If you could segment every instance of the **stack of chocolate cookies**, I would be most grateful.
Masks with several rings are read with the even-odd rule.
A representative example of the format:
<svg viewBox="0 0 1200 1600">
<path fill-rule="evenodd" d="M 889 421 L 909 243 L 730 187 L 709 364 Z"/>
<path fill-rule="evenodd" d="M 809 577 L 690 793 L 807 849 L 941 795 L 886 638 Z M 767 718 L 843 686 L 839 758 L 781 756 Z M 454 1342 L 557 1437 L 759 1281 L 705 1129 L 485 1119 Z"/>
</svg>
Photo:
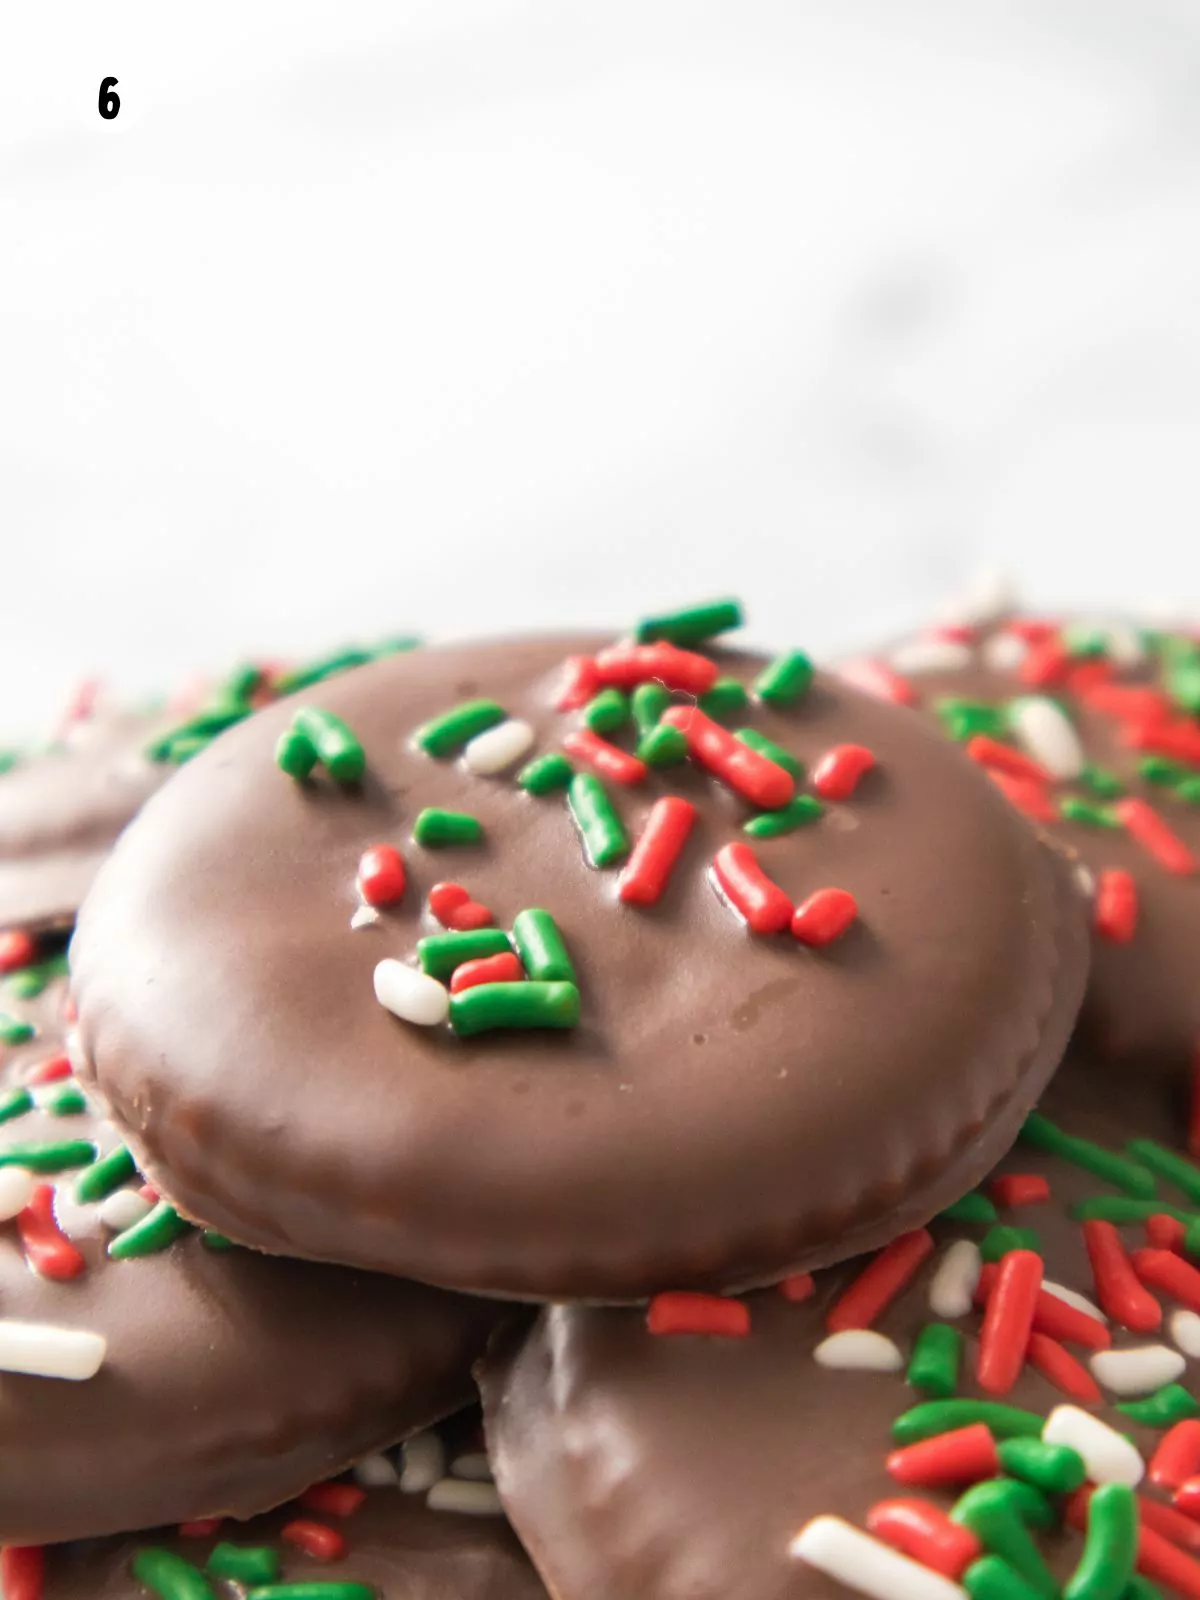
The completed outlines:
<svg viewBox="0 0 1200 1600">
<path fill-rule="evenodd" d="M 0 774 L 0 1598 L 11 1600 L 794 1600 L 864 1594 L 882 1600 L 1134 1600 L 1200 1593 L 1200 984 L 1192 970 L 1200 922 L 1200 642 L 1187 632 L 976 613 L 828 673 L 797 649 L 762 657 L 729 645 L 741 608 L 723 600 L 643 620 L 630 633 L 342 653 L 306 669 L 240 672 L 179 719 L 156 713 L 108 724 L 86 703 L 59 744 Z"/>
</svg>

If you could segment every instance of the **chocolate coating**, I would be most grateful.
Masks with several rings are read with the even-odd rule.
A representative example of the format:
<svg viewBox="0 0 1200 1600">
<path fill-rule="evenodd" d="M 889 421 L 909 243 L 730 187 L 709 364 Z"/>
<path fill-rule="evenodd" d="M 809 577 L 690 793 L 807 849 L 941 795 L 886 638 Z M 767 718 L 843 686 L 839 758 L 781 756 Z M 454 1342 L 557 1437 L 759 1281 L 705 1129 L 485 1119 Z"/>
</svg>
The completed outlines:
<svg viewBox="0 0 1200 1600">
<path fill-rule="evenodd" d="M 0 927 L 19 926 L 36 929 L 69 925 L 116 838 L 148 798 L 170 776 L 171 767 L 145 759 L 144 748 L 165 723 L 161 715 L 104 710 L 73 724 L 59 744 L 26 758 L 0 777 Z"/>
<path fill-rule="evenodd" d="M 155 1255 L 111 1261 L 97 1205 L 79 1206 L 73 1196 L 77 1171 L 54 1177 L 57 1221 L 87 1261 L 85 1273 L 69 1281 L 48 1281 L 27 1266 L 15 1222 L 0 1223 L 0 1316 L 104 1334 L 108 1354 L 95 1378 L 74 1382 L 0 1372 L 0 1542 L 39 1543 L 218 1514 L 245 1516 L 262 1510 L 463 1403 L 470 1393 L 470 1368 L 501 1314 L 496 1305 L 441 1293 L 395 1279 L 267 1257 L 242 1249 L 211 1251 L 194 1232 Z M 25 1142 L 90 1138 L 105 1152 L 118 1141 L 112 1128 L 94 1113 L 56 1117 L 36 1109 L 0 1126 L 0 1151 Z M 42 1024 L 40 1037 L 7 1053 L 1 1074 L 6 1089 L 22 1082 L 28 1067 L 62 1050 L 52 1005 L 62 992 L 35 1001 L 29 1018 Z"/>
<path fill-rule="evenodd" d="M 878 760 L 851 800 L 831 804 L 817 823 L 754 847 L 764 868 L 796 902 L 832 883 L 856 895 L 861 921 L 842 941 L 817 954 L 785 935 L 755 938 L 713 891 L 706 869 L 749 813 L 720 783 L 685 763 L 610 794 L 634 837 L 655 797 L 674 792 L 695 800 L 701 815 L 660 904 L 641 910 L 616 902 L 616 872 L 589 869 L 562 795 L 534 798 L 507 777 L 479 778 L 411 747 L 416 727 L 470 696 L 485 695 L 532 724 L 544 752 L 577 720 L 552 709 L 564 658 L 605 641 L 554 639 L 436 649 L 363 667 L 303 698 L 345 718 L 365 746 L 369 772 L 361 789 L 287 778 L 272 750 L 296 707 L 287 701 L 222 736 L 147 807 L 103 871 L 81 918 L 71 957 L 86 1061 L 152 1178 L 191 1215 L 258 1247 L 396 1272 L 447 1286 L 509 1296 L 630 1300 L 665 1286 L 741 1287 L 869 1247 L 922 1220 L 971 1186 L 1007 1146 L 1061 1054 L 1081 993 L 1087 949 L 1082 908 L 1062 864 L 1023 827 L 972 766 L 913 717 L 821 677 L 794 709 L 757 708 L 743 717 L 810 767 L 833 744 L 867 744 Z M 456 878 L 508 928 L 522 907 L 543 906 L 555 916 L 579 974 L 583 1017 L 577 1030 L 458 1036 L 400 1022 L 374 1000 L 371 975 L 380 958 L 412 956 L 430 887 Z M 401 846 L 409 867 L 405 900 L 374 927 L 350 930 L 360 852 L 381 841 Z M 486 828 L 483 844 L 424 851 L 411 843 L 412 820 L 427 805 L 470 811 Z M 719 652 L 720 671 L 749 684 L 764 664 L 752 655 Z"/>
<path fill-rule="evenodd" d="M 1122 828 L 1095 827 L 1065 818 L 1038 827 L 1094 874 L 1110 868 L 1128 871 L 1136 880 L 1139 904 L 1136 932 L 1127 944 L 1097 936 L 1093 942 L 1091 977 L 1079 1024 L 1089 1047 L 1100 1056 L 1175 1071 L 1186 1070 L 1200 1049 L 1200 985 L 1196 982 L 1194 953 L 1200 934 L 1200 875 L 1180 876 L 1167 871 Z M 999 706 L 1020 694 L 1048 694 L 1067 709 L 1089 759 L 1117 775 L 1128 793 L 1150 802 L 1190 849 L 1200 856 L 1200 805 L 1185 803 L 1164 787 L 1147 783 L 1138 772 L 1143 753 L 1126 742 L 1122 721 L 1093 707 L 1068 682 L 1055 679 L 1042 688 L 1021 681 L 1019 666 L 1007 672 L 988 665 L 984 651 L 1006 629 L 1004 621 L 979 629 L 965 647 L 969 662 L 959 670 L 911 675 L 908 679 L 924 709 L 932 711 L 940 698 L 957 696 Z M 1113 664 L 1113 682 L 1119 685 L 1162 687 L 1162 663 L 1149 656 L 1131 665 Z M 1070 795 L 1096 802 L 1098 797 L 1081 783 L 1058 783 L 1051 790 L 1056 800 Z M 1200 734 L 1200 719 L 1179 716 Z"/>
<path fill-rule="evenodd" d="M 906 1385 L 903 1373 L 826 1370 L 811 1355 L 824 1333 L 824 1311 L 858 1270 L 849 1263 L 819 1276 L 815 1296 L 797 1305 L 768 1290 L 749 1297 L 753 1328 L 747 1338 L 652 1337 L 634 1309 L 545 1307 L 527 1338 L 489 1361 L 482 1380 L 492 1469 L 511 1518 L 556 1600 L 845 1600 L 848 1589 L 787 1555 L 790 1540 L 810 1518 L 832 1512 L 863 1529 L 868 1509 L 881 1499 L 916 1495 L 950 1508 L 953 1493 L 902 1486 L 884 1470 L 894 1419 L 926 1397 Z M 1142 1082 L 1112 1083 L 1092 1059 L 1062 1068 L 1042 1106 L 1068 1130 L 1118 1148 L 1139 1133 L 1178 1146 L 1182 1118 L 1159 1087 Z M 1046 1279 L 1096 1297 L 1079 1227 L 1065 1212 L 1073 1201 L 1114 1190 L 1081 1170 L 1020 1143 L 1000 1165 L 1001 1172 L 1043 1173 L 1051 1183 L 1052 1203 L 1001 1213 L 1002 1219 L 1035 1229 L 1043 1247 Z M 927 1302 L 936 1256 L 875 1325 L 909 1357 L 917 1330 L 936 1319 Z M 1068 1399 L 1028 1365 L 1004 1402 L 1045 1414 Z M 1071 1571 L 1082 1547 L 1078 1535 L 1067 1531 L 1035 1539 L 1061 1580 Z M 1163 1433 L 1133 1423 L 1107 1402 L 1087 1408 L 1132 1438 L 1147 1461 Z M 975 1311 L 956 1323 L 967 1333 L 958 1395 L 980 1397 L 973 1375 L 981 1315 Z M 983 1228 L 940 1222 L 932 1227 L 940 1246 L 955 1238 L 981 1236 Z M 1165 1327 L 1159 1334 L 1135 1335 L 1113 1326 L 1116 1348 L 1171 1341 Z M 1200 1395 L 1200 1368 L 1191 1360 L 1180 1382 Z M 1142 1228 L 1121 1229 L 1129 1248 L 1146 1243 Z M 1189 1203 L 1164 1182 L 1159 1191 L 1174 1204 Z M 1143 1483 L 1142 1491 L 1159 1500 L 1164 1493 Z"/>
</svg>

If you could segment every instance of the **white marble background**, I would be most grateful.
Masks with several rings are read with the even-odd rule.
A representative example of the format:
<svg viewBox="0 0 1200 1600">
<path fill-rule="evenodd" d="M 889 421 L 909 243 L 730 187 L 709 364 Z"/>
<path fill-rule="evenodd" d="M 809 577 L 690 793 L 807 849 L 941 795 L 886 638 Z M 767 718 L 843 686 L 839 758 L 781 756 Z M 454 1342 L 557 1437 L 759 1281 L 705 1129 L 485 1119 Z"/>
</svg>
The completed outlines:
<svg viewBox="0 0 1200 1600">
<path fill-rule="evenodd" d="M 411 626 L 433 634 L 603 621 L 733 588 L 746 593 L 760 638 L 832 649 L 910 624 L 985 561 L 1007 563 L 1039 604 L 1200 604 L 1200 7 L 1192 0 L 469 0 L 208 0 L 4 6 L 0 35 L 0 721 L 33 726 L 92 668 L 139 692 L 250 651 L 286 654 Z M 120 118 L 101 122 L 95 99 L 102 75 L 119 77 Z"/>
</svg>

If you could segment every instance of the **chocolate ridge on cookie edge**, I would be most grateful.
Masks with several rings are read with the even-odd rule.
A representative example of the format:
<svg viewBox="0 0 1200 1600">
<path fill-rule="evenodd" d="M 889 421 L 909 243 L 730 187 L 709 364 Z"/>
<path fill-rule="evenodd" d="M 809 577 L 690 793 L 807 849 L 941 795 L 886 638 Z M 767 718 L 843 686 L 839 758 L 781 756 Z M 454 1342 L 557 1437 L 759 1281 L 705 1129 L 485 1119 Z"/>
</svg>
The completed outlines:
<svg viewBox="0 0 1200 1600">
<path fill-rule="evenodd" d="M 1061 1055 L 1083 984 L 1087 937 L 1067 866 L 1033 840 L 965 761 L 917 722 L 819 675 L 796 653 L 773 662 L 727 649 L 621 645 L 591 637 L 442 648 L 364 668 L 233 728 L 178 775 L 126 835 L 85 907 L 72 953 L 84 1055 L 149 1174 L 187 1213 L 263 1249 L 342 1260 L 505 1297 L 638 1298 L 668 1283 L 728 1289 L 881 1242 L 953 1200 L 996 1160 Z M 496 997 L 556 1026 L 473 1033 L 490 999 L 412 983 L 419 940 L 440 931 L 426 904 L 439 880 L 465 886 L 469 909 L 511 930 L 526 907 L 549 910 L 575 973 Z M 699 812 L 656 904 L 623 904 L 617 886 L 633 872 L 651 801 L 672 796 Z M 375 907 L 362 905 L 363 855 L 383 845 L 402 897 Z M 512 741 L 515 727 L 535 770 L 481 768 L 470 740 Z M 681 687 L 635 724 L 614 680 L 641 696 L 663 680 Z M 432 1006 L 427 1027 L 395 1019 L 371 993 L 383 965 L 393 1008 Z M 751 918 L 803 911 L 796 933 L 750 933 L 729 898 Z M 698 764 L 652 765 L 699 735 L 716 742 Z M 805 799 L 782 837 L 763 837 L 785 793 Z M 798 784 L 760 744 L 763 737 L 812 769 Z M 856 918 L 833 944 L 820 944 L 847 898 Z M 584 781 L 561 793 L 564 748 Z M 483 959 L 514 942 L 493 929 Z M 745 851 L 770 881 L 745 881 Z M 766 774 L 763 806 L 742 798 Z"/>
</svg>

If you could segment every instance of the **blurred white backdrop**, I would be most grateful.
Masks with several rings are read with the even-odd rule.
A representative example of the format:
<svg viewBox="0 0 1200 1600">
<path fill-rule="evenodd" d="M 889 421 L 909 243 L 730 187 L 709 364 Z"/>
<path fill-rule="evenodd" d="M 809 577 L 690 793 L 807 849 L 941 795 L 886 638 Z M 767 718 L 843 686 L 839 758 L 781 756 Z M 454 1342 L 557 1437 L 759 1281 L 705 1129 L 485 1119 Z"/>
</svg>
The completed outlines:
<svg viewBox="0 0 1200 1600">
<path fill-rule="evenodd" d="M 0 724 L 32 728 L 93 668 L 137 692 L 249 654 L 289 654 L 410 628 L 436 636 L 573 622 L 619 623 L 650 607 L 740 590 L 762 640 L 837 649 L 910 624 L 983 563 L 1010 565 L 1036 603 L 1200 603 L 1200 289 L 1200 8 L 1188 0 L 378 0 L 64 4 L 4 8 L 0 143 Z M 97 116 L 99 82 L 117 76 L 120 117 Z"/>
</svg>

